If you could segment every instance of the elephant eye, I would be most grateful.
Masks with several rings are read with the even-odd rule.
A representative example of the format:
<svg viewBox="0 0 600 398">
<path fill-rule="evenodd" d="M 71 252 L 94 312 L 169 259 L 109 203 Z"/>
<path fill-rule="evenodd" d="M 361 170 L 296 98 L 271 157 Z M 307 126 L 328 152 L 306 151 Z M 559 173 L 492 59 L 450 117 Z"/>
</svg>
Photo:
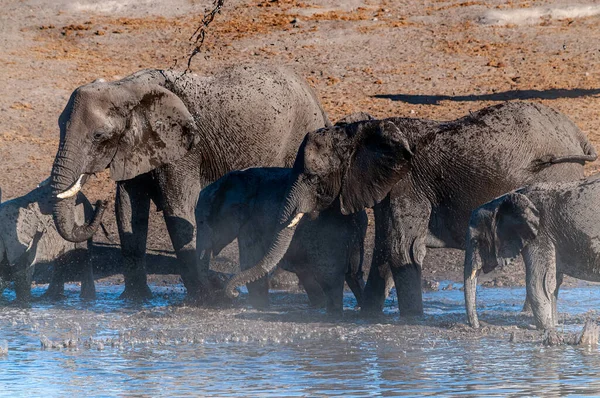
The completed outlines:
<svg viewBox="0 0 600 398">
<path fill-rule="evenodd" d="M 107 131 L 99 130 L 93 134 L 93 139 L 96 141 L 101 141 L 109 137 L 111 135 Z"/>
<path fill-rule="evenodd" d="M 317 175 L 310 174 L 306 176 L 309 183 L 316 184 L 318 182 L 318 178 Z"/>
</svg>

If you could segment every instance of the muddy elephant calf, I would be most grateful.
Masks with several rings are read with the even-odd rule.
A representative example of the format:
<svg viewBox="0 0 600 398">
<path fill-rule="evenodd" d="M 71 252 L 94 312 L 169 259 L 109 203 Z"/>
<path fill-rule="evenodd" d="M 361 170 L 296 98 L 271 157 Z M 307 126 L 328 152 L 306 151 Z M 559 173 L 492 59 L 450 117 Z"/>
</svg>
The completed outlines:
<svg viewBox="0 0 600 398">
<path fill-rule="evenodd" d="M 59 298 L 64 292 L 64 284 L 68 273 L 82 281 L 81 294 L 82 298 L 95 298 L 95 289 L 91 261 L 88 249 L 88 242 L 72 243 L 62 239 L 55 228 L 52 213 L 51 187 L 46 183 L 42 183 L 39 187 L 25 195 L 0 204 L 0 294 L 10 281 L 14 281 L 17 300 L 23 302 L 29 301 L 31 284 L 35 263 L 52 262 L 54 266 L 51 282 L 46 295 L 51 298 Z M 89 218 L 93 213 L 93 208 L 85 196 L 79 193 L 76 199 L 75 221 L 83 224 L 86 214 Z"/>
<path fill-rule="evenodd" d="M 265 255 L 277 224 L 277 216 L 284 199 L 292 170 L 287 168 L 252 168 L 244 170 L 231 172 L 202 190 L 196 211 L 198 262 L 207 268 L 211 257 L 216 255 L 228 244 L 238 238 L 241 270 L 246 270 L 252 267 Z M 366 213 L 360 212 L 345 217 L 337 210 L 326 210 L 313 218 L 307 217 L 299 222 L 295 229 L 291 245 L 279 264 L 285 269 L 297 274 L 308 295 L 312 305 L 319 306 L 326 304 L 328 312 L 340 312 L 342 308 L 342 298 L 345 279 L 360 304 L 362 300 L 363 280 L 362 275 L 363 243 L 367 225 Z M 268 279 L 263 277 L 248 284 L 250 299 L 254 306 L 264 306 L 268 304 Z"/>
<path fill-rule="evenodd" d="M 506 194 L 481 206 L 472 213 L 467 236 L 467 248 L 465 260 L 465 297 L 468 319 L 471 326 L 479 327 L 476 309 L 476 289 L 477 275 L 482 271 L 487 273 L 522 253 L 526 269 L 526 289 L 531 302 L 535 322 L 538 328 L 545 329 L 556 327 L 558 321 L 556 303 L 558 293 L 564 274 L 588 281 L 600 282 L 600 179 L 596 177 L 567 183 L 542 183 L 528 186 Z"/>
</svg>

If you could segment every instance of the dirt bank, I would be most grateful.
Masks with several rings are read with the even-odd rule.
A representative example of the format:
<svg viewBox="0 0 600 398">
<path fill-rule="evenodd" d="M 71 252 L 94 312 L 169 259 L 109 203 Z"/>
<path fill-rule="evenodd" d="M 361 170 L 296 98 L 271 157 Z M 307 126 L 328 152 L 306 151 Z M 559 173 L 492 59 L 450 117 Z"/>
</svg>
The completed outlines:
<svg viewBox="0 0 600 398">
<path fill-rule="evenodd" d="M 354 111 L 367 111 L 378 117 L 396 115 L 451 119 L 499 101 L 522 99 L 542 102 L 569 115 L 599 148 L 600 136 L 597 130 L 600 111 L 600 17 L 591 13 L 554 13 L 546 10 L 565 4 L 559 1 L 504 0 L 460 1 L 288 0 L 231 0 L 211 25 L 204 52 L 193 63 L 194 72 L 206 73 L 232 63 L 263 62 L 289 65 L 306 77 L 315 88 L 332 120 Z M 182 66 L 192 46 L 188 40 L 200 21 L 209 1 L 120 1 L 97 3 L 90 1 L 15 0 L 4 3 L 0 23 L 0 64 L 4 73 L 0 74 L 0 184 L 5 199 L 26 193 L 48 175 L 58 142 L 57 118 L 74 88 L 97 78 L 116 79 L 143 68 Z M 461 252 L 432 250 L 426 261 L 425 278 L 461 280 Z M 172 251 L 160 214 L 152 213 L 149 250 Z M 114 198 L 114 185 L 104 173 L 84 187 L 90 199 Z M 496 284 L 522 284 L 522 267 L 518 264 L 495 275 Z M 234 269 L 236 248 L 230 247 L 216 261 Z M 109 231 L 117 238 L 114 215 L 108 216 Z M 587 167 L 590 174 L 598 169 L 598 162 Z M 503 12 L 502 21 L 489 11 Z"/>
</svg>

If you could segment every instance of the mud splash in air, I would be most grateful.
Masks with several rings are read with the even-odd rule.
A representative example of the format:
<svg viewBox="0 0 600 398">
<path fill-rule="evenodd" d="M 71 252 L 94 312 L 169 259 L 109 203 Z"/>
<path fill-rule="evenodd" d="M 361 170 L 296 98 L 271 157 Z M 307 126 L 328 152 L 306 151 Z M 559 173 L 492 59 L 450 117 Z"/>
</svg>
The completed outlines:
<svg viewBox="0 0 600 398">
<path fill-rule="evenodd" d="M 594 4 L 576 4 L 559 7 L 537 7 L 518 9 L 494 10 L 487 11 L 484 15 L 480 17 L 479 22 L 485 25 L 495 25 L 499 26 L 508 25 L 531 25 L 540 23 L 542 20 L 553 19 L 559 20 L 588 17 L 593 16 L 600 15 L 600 5 Z"/>
</svg>

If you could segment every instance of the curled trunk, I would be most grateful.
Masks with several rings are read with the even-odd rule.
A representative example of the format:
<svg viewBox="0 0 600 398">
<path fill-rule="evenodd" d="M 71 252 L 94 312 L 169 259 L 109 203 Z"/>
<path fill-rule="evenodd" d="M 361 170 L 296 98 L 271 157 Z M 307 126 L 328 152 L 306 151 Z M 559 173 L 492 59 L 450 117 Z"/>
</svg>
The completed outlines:
<svg viewBox="0 0 600 398">
<path fill-rule="evenodd" d="M 107 205 L 106 201 L 97 201 L 95 212 L 91 221 L 82 225 L 78 225 L 75 221 L 75 213 L 76 197 L 66 199 L 58 200 L 54 203 L 53 216 L 55 224 L 60 235 L 68 241 L 77 243 L 85 241 L 92 238 L 92 237 L 99 227 L 105 210 Z"/>
<path fill-rule="evenodd" d="M 51 177 L 52 195 L 55 199 L 53 210 L 53 216 L 55 224 L 60 235 L 66 240 L 73 242 L 82 242 L 91 238 L 99 227 L 106 207 L 106 201 L 98 201 L 96 204 L 96 209 L 91 221 L 85 221 L 83 225 L 78 225 L 75 221 L 75 209 L 77 197 L 77 193 L 74 187 L 80 188 L 85 182 L 87 178 L 81 171 L 82 167 L 73 160 L 74 156 L 67 156 L 71 152 L 62 145 L 53 165 Z M 59 199 L 57 196 L 64 193 L 69 191 L 69 195 L 63 199 Z"/>
<path fill-rule="evenodd" d="M 253 267 L 234 276 L 228 283 L 225 292 L 228 297 L 232 298 L 237 296 L 236 288 L 255 281 L 265 276 L 275 268 L 288 250 L 295 231 L 295 225 L 299 222 L 303 215 L 299 208 L 300 199 L 307 188 L 301 183 L 297 183 L 288 191 L 284 205 L 280 211 L 279 222 L 276 228 L 274 238 L 266 254 L 258 264 Z"/>
<path fill-rule="evenodd" d="M 465 303 L 468 320 L 469 325 L 474 328 L 479 328 L 479 323 L 476 308 L 476 298 L 477 276 L 479 270 L 476 266 L 474 259 L 474 254 L 471 250 L 467 250 L 464 271 L 464 287 Z"/>
<path fill-rule="evenodd" d="M 295 230 L 291 227 L 283 226 L 276 235 L 274 240 L 266 256 L 255 266 L 234 276 L 228 283 L 226 289 L 227 296 L 232 298 L 237 296 L 236 288 L 255 281 L 265 276 L 274 269 L 284 256 L 291 242 Z"/>
</svg>

